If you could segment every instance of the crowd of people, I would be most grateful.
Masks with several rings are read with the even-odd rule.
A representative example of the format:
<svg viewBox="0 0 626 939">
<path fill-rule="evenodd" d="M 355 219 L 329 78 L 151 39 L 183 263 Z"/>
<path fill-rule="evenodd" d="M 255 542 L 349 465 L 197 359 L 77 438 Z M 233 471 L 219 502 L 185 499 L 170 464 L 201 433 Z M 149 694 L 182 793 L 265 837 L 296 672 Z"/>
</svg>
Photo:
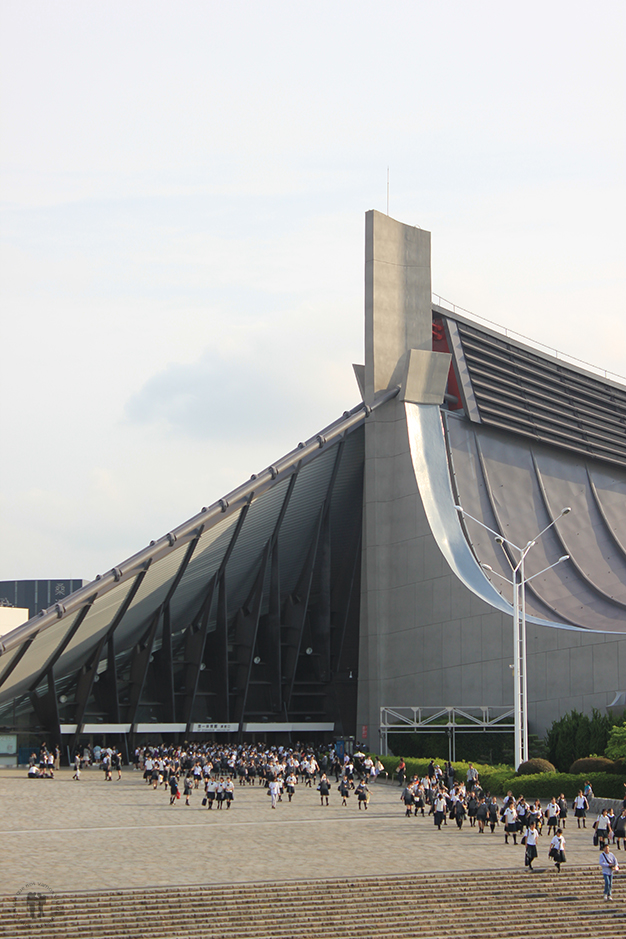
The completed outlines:
<svg viewBox="0 0 626 939">
<path fill-rule="evenodd" d="M 298 786 L 318 792 L 321 807 L 330 806 L 334 787 L 344 807 L 353 795 L 359 810 L 368 810 L 372 789 L 378 778 L 387 774 L 381 760 L 358 750 L 354 755 L 340 755 L 335 748 L 318 748 L 297 744 L 291 748 L 260 745 L 222 745 L 212 742 L 136 747 L 132 760 L 148 786 L 167 790 L 172 807 L 183 797 L 185 806 L 190 806 L 193 792 L 198 791 L 201 807 L 211 810 L 231 809 L 237 787 L 264 787 L 274 810 L 284 797 L 291 803 Z M 502 830 L 505 844 L 524 845 L 525 865 L 531 872 L 545 828 L 548 854 L 558 873 L 565 862 L 565 831 L 570 809 L 579 827 L 585 828 L 592 794 L 590 785 L 579 791 L 570 806 L 563 793 L 554 796 L 543 806 L 538 798 L 532 802 L 509 791 L 502 802 L 481 787 L 478 770 L 470 763 L 464 781 L 458 782 L 451 762 L 442 767 L 432 759 L 423 777 L 406 778 L 406 764 L 401 758 L 396 771 L 406 818 L 431 816 L 438 831 L 450 823 L 460 830 L 466 825 L 480 834 Z M 600 849 L 600 863 L 605 879 L 605 899 L 611 899 L 612 876 L 619 867 L 611 848 L 626 850 L 626 797 L 620 812 L 604 807 L 593 824 L 593 843 Z M 76 751 L 74 758 L 74 779 L 79 780 L 85 766 L 100 765 L 106 782 L 122 778 L 122 755 L 115 747 L 94 747 Z M 38 757 L 33 753 L 28 775 L 53 777 L 61 753 L 48 750 L 43 744 Z"/>
<path fill-rule="evenodd" d="M 181 747 L 138 747 L 134 754 L 134 767 L 141 772 L 146 783 L 156 789 L 160 787 L 170 790 L 170 804 L 174 805 L 183 795 L 186 805 L 190 805 L 192 792 L 199 789 L 202 794 L 201 804 L 208 809 L 229 809 L 235 798 L 235 787 L 263 787 L 271 799 L 270 805 L 274 810 L 284 796 L 291 803 L 298 785 L 317 790 L 321 807 L 329 806 L 334 781 L 342 806 L 347 806 L 352 792 L 359 810 L 367 811 L 372 785 L 385 770 L 381 761 L 360 752 L 342 757 L 333 749 L 318 749 L 296 744 L 295 748 L 269 747 L 258 745 L 227 746 L 210 744 L 187 744 Z"/>
<path fill-rule="evenodd" d="M 422 778 L 415 776 L 410 780 L 405 780 L 406 764 L 401 759 L 396 773 L 402 790 L 400 798 L 404 805 L 406 817 L 432 815 L 435 826 L 440 830 L 450 821 L 462 830 L 465 821 L 480 834 L 488 830 L 493 834 L 497 827 L 503 827 L 504 842 L 525 845 L 525 865 L 530 872 L 538 855 L 539 838 L 543 836 L 544 826 L 549 840 L 548 857 L 554 862 L 557 873 L 566 860 L 564 831 L 570 807 L 563 793 L 550 799 L 544 808 L 538 798 L 531 803 L 522 794 L 516 799 L 509 790 L 501 806 L 497 798 L 482 789 L 476 768 L 470 762 L 465 782 L 455 782 L 454 769 L 449 762 L 442 768 L 432 760 Z M 617 815 L 612 807 L 603 808 L 593 825 L 593 843 L 600 848 L 600 865 L 606 867 L 613 844 L 620 851 L 622 843 L 626 851 L 626 797 L 621 812 Z M 571 805 L 578 827 L 586 827 L 587 812 L 590 808 L 587 794 L 592 795 L 590 786 L 587 793 L 580 789 Z M 618 869 L 616 860 L 612 869 Z"/>
<path fill-rule="evenodd" d="M 31 753 L 29 760 L 28 773 L 28 778 L 54 778 L 55 770 L 59 769 L 61 753 L 59 747 L 49 750 L 44 742 L 39 751 L 39 755 L 35 752 Z"/>
</svg>

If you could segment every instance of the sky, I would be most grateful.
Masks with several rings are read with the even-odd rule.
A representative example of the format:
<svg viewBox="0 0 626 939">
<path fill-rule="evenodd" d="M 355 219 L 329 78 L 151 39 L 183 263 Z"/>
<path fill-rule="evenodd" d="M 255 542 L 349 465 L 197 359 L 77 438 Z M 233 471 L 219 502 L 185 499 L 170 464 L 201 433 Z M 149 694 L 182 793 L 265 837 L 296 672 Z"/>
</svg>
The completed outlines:
<svg viewBox="0 0 626 939">
<path fill-rule="evenodd" d="M 433 292 L 466 309 L 600 367 L 626 376 L 625 252 L 626 166 L 626 6 L 622 0 L 510 3 L 460 0 L 265 2 L 3 0 L 0 9 L 1 222 L 0 319 L 0 579 L 94 578 L 243 482 L 359 401 L 351 364 L 363 362 L 363 266 L 365 210 L 386 211 L 388 166 L 391 216 L 432 231 Z"/>
</svg>

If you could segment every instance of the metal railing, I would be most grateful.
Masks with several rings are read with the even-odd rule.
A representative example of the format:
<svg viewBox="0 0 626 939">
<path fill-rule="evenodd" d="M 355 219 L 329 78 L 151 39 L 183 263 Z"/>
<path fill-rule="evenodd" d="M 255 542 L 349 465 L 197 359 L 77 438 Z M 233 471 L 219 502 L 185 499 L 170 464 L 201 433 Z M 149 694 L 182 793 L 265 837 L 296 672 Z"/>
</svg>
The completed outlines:
<svg viewBox="0 0 626 939">
<path fill-rule="evenodd" d="M 449 746 L 449 759 L 454 762 L 456 758 L 456 734 L 474 732 L 514 733 L 514 708 L 498 706 L 428 707 L 408 706 L 392 707 L 382 706 L 380 711 L 379 735 L 382 755 L 388 753 L 388 733 L 444 733 L 448 736 Z"/>
<path fill-rule="evenodd" d="M 548 345 L 502 325 L 457 305 L 438 295 L 433 293 L 432 298 L 433 303 L 445 310 L 475 319 L 487 324 L 507 337 L 515 337 L 541 350 L 545 350 L 559 360 L 581 365 L 606 378 L 614 378 L 626 383 L 626 376 L 600 367 L 572 355 L 560 351 Z"/>
</svg>

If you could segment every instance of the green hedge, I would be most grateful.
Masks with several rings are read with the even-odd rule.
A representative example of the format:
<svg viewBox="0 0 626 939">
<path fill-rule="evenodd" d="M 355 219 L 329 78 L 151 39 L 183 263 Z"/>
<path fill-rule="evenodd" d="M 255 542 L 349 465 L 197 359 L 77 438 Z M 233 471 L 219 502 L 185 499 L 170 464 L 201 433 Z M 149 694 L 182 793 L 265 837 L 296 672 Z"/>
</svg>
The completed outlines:
<svg viewBox="0 0 626 939">
<path fill-rule="evenodd" d="M 583 787 L 586 781 L 591 782 L 595 797 L 613 799 L 624 799 L 624 780 L 614 774 L 604 773 L 581 774 L 577 775 L 562 773 L 549 773 L 517 777 L 513 777 L 508 785 L 516 798 L 523 794 L 527 798 L 549 798 L 563 793 L 568 800 L 572 800 Z"/>
<path fill-rule="evenodd" d="M 529 798 L 548 798 L 564 793 L 568 800 L 572 800 L 588 780 L 591 784 L 595 795 L 600 798 L 623 799 L 625 791 L 624 786 L 625 776 L 619 776 L 614 773 L 569 774 L 563 773 L 545 773 L 533 775 L 518 776 L 511 766 L 491 766 L 475 763 L 481 785 L 484 790 L 492 795 L 502 795 L 511 790 L 516 797 L 522 794 Z M 413 775 L 424 776 L 431 760 L 406 758 L 406 778 L 410 779 Z M 400 757 L 396 756 L 379 756 L 390 778 L 395 778 Z M 456 782 L 465 782 L 469 764 L 464 762 L 455 762 L 454 766 Z"/>
<path fill-rule="evenodd" d="M 478 772 L 481 786 L 492 794 L 504 794 L 510 788 L 508 784 L 511 779 L 515 778 L 515 774 L 511 766 L 491 766 L 473 763 Z M 405 760 L 406 766 L 406 777 L 410 779 L 413 775 L 417 775 L 421 778 L 425 775 L 430 762 L 430 759 L 420 759 L 408 758 Z M 390 778 L 395 777 L 400 759 L 400 756 L 379 756 Z M 456 782 L 465 782 L 469 763 L 458 761 L 454 763 L 455 778 Z M 444 761 L 438 761 L 442 768 Z"/>
</svg>

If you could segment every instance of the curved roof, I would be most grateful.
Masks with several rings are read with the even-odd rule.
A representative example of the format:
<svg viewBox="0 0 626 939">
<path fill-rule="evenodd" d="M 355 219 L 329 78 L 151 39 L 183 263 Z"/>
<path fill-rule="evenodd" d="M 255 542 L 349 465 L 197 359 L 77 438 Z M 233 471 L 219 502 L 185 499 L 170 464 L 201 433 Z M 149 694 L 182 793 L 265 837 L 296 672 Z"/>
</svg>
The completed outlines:
<svg viewBox="0 0 626 939">
<path fill-rule="evenodd" d="M 360 404 L 251 479 L 141 551 L 0 639 L 0 703 L 36 689 L 53 666 L 55 682 L 76 672 L 91 658 L 105 659 L 107 643 L 114 633 L 117 652 L 140 643 L 156 614 L 167 606 L 173 633 L 179 633 L 202 614 L 209 633 L 216 618 L 215 580 L 228 564 L 228 603 L 231 610 L 243 609 L 261 569 L 266 546 L 274 539 L 281 554 L 281 593 L 295 591 L 324 504 L 333 512 L 334 555 L 342 558 L 342 533 L 349 528 L 346 512 L 355 514 L 350 496 L 362 467 L 362 439 L 355 433 L 372 410 L 399 393 L 397 387 L 379 396 L 372 408 Z M 362 511 L 359 496 L 357 512 Z M 262 601 L 267 605 L 267 590 Z"/>
</svg>

